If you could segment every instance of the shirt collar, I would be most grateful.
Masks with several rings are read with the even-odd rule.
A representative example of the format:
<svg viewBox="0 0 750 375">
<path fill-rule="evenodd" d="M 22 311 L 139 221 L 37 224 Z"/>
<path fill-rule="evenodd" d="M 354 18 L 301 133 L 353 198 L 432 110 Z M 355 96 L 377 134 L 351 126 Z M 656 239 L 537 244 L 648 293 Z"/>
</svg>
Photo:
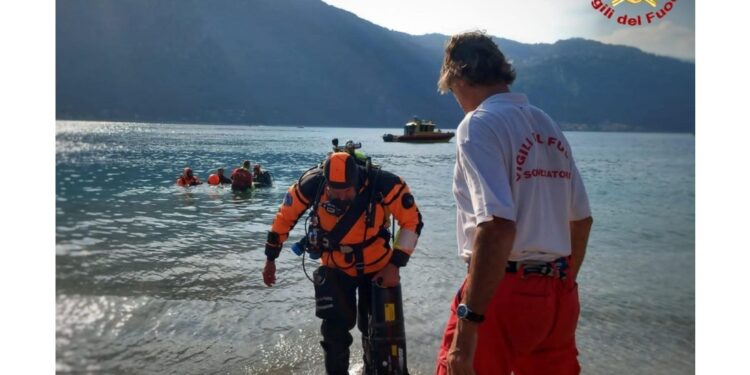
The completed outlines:
<svg viewBox="0 0 750 375">
<path fill-rule="evenodd" d="M 521 93 L 507 92 L 492 95 L 487 98 L 481 103 L 479 107 L 483 107 L 485 104 L 496 103 L 504 103 L 520 105 L 528 105 L 529 103 L 528 99 L 526 95 Z"/>
</svg>

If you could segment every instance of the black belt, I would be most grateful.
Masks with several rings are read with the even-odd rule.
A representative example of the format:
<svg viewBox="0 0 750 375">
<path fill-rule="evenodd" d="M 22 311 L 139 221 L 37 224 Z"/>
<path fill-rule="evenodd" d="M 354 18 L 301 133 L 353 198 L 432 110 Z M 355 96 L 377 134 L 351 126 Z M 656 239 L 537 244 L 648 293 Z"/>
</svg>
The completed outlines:
<svg viewBox="0 0 750 375">
<path fill-rule="evenodd" d="M 507 261 L 506 272 L 515 274 L 516 273 L 522 272 L 524 278 L 525 277 L 530 274 L 552 277 L 556 277 L 565 280 L 569 266 L 568 257 L 562 257 L 550 262 L 536 262 L 522 261 L 518 262 L 514 261 Z"/>
</svg>

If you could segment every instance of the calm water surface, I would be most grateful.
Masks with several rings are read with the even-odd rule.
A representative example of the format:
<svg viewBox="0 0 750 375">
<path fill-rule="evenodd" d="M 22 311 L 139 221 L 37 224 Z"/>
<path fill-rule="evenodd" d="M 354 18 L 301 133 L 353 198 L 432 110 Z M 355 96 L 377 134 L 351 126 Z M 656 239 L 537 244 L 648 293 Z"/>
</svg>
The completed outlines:
<svg viewBox="0 0 750 375">
<path fill-rule="evenodd" d="M 301 260 L 285 248 L 277 264 L 278 285 L 269 289 L 262 284 L 265 234 L 288 186 L 305 170 L 325 157 L 332 137 L 361 141 L 367 154 L 410 184 L 426 222 L 417 251 L 402 274 L 410 369 L 413 374 L 432 374 L 441 333 L 448 314 L 448 305 L 466 271 L 455 251 L 455 207 L 450 189 L 455 144 L 413 145 L 383 142 L 379 137 L 390 129 L 212 126 L 66 122 L 57 122 L 56 173 L 56 362 L 58 372 L 117 372 L 151 374 L 323 374 L 318 320 L 314 315 L 313 288 L 302 271 Z M 577 339 L 584 374 L 686 374 L 694 370 L 694 136 L 686 135 L 597 133 L 567 133 L 590 196 L 595 221 L 586 262 L 579 278 L 582 308 Z M 183 167 L 190 165 L 202 181 L 218 167 L 233 168 L 246 159 L 259 163 L 274 174 L 275 186 L 238 197 L 224 188 L 203 185 L 187 189 L 174 187 L 174 181 Z M 362 363 L 356 330 L 351 366 Z M 302 233 L 301 224 L 289 238 L 296 240 Z"/>
</svg>

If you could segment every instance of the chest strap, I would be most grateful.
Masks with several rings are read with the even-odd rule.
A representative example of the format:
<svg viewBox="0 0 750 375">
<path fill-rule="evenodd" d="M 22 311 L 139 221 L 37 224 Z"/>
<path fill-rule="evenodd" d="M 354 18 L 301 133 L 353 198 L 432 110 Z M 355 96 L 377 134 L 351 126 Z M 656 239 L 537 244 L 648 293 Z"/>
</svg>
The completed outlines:
<svg viewBox="0 0 750 375">
<path fill-rule="evenodd" d="M 343 266 L 336 263 L 332 256 L 331 259 L 336 267 L 343 270 L 355 267 L 358 276 L 363 276 L 365 267 L 379 262 L 384 258 L 389 255 L 392 251 L 390 244 L 390 233 L 386 228 L 381 228 L 378 234 L 363 242 L 350 245 L 342 245 L 330 251 L 337 251 L 343 254 L 346 265 Z M 364 256 L 364 250 L 380 238 L 384 239 L 384 246 L 386 250 L 381 256 L 369 263 L 365 263 Z"/>
<path fill-rule="evenodd" d="M 324 250 L 333 250 L 339 247 L 339 243 L 343 238 L 352 228 L 356 222 L 367 209 L 371 202 L 370 190 L 372 189 L 372 185 L 368 185 L 363 191 L 359 192 L 349 209 L 345 212 L 341 218 L 331 230 L 327 232 L 322 232 L 320 237 L 321 245 Z"/>
</svg>

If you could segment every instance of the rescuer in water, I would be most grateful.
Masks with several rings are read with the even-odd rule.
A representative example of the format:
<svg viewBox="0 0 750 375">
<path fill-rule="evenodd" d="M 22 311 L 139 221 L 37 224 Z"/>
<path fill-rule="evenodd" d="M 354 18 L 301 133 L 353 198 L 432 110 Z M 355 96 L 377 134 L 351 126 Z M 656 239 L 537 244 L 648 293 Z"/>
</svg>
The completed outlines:
<svg viewBox="0 0 750 375">
<path fill-rule="evenodd" d="M 268 187 L 272 186 L 272 177 L 270 172 L 262 170 L 260 164 L 255 164 L 253 168 L 253 181 L 255 187 Z"/>
<path fill-rule="evenodd" d="M 250 161 L 245 160 L 240 168 L 236 168 L 231 174 L 232 186 L 232 190 L 236 192 L 243 192 L 251 190 L 253 186 L 253 177 L 250 171 Z"/>
<path fill-rule="evenodd" d="M 176 185 L 184 187 L 191 186 L 199 185 L 202 183 L 198 177 L 194 175 L 192 169 L 188 167 L 183 169 L 183 173 L 176 181 Z"/>
<path fill-rule="evenodd" d="M 224 168 L 218 168 L 216 174 L 212 174 L 208 177 L 207 181 L 209 185 L 219 185 L 232 184 L 232 180 L 224 175 Z"/>
</svg>

